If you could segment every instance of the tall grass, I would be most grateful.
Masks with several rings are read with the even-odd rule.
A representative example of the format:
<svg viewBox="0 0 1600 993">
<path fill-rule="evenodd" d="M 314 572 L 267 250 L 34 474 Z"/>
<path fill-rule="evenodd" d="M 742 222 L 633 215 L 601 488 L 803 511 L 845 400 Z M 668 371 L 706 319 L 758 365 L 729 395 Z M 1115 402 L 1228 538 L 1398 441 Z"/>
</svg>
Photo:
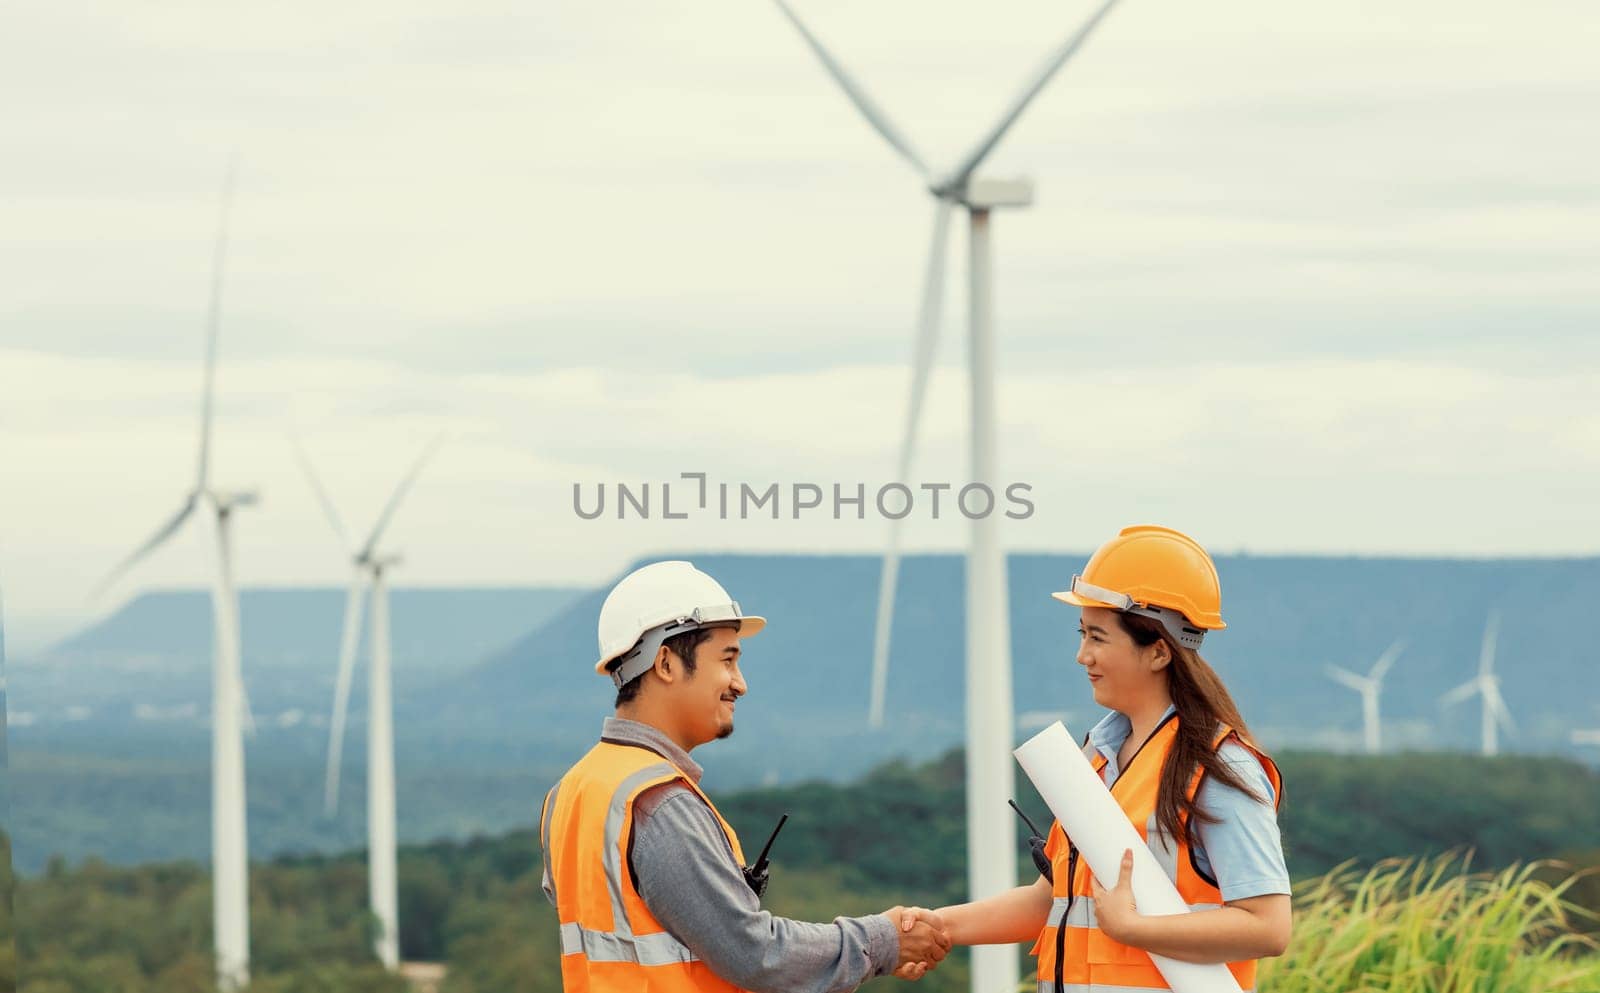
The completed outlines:
<svg viewBox="0 0 1600 993">
<path fill-rule="evenodd" d="M 1470 873 L 1470 856 L 1453 853 L 1433 858 L 1384 860 L 1364 872 L 1345 865 L 1296 887 L 1294 935 L 1286 955 L 1261 963 L 1258 988 L 1271 993 L 1589 993 L 1600 990 L 1600 959 L 1595 942 L 1577 933 L 1576 920 L 1596 916 L 1565 899 L 1565 893 L 1581 876 L 1571 874 L 1554 885 L 1538 877 L 1553 866 L 1545 861 L 1512 866 L 1495 873 Z"/>
</svg>

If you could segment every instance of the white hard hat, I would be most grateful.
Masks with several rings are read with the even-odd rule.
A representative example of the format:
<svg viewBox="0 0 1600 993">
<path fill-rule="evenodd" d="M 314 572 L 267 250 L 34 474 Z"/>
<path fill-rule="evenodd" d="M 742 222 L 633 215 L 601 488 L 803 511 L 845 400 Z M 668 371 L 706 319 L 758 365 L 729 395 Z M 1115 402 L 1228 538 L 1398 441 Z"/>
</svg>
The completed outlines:
<svg viewBox="0 0 1600 993">
<path fill-rule="evenodd" d="M 738 620 L 740 637 L 751 637 L 766 626 L 764 617 L 743 615 L 739 605 L 716 580 L 685 561 L 662 561 L 638 568 L 619 581 L 602 605 L 598 622 L 599 660 L 595 667 L 598 674 L 610 675 L 619 688 L 654 663 L 655 649 L 651 648 L 649 660 L 641 661 L 637 671 L 629 672 L 626 664 L 613 673 L 607 673 L 608 664 L 632 651 L 648 633 L 656 635 L 651 639 L 657 647 L 664 638 L 716 623 Z"/>
</svg>

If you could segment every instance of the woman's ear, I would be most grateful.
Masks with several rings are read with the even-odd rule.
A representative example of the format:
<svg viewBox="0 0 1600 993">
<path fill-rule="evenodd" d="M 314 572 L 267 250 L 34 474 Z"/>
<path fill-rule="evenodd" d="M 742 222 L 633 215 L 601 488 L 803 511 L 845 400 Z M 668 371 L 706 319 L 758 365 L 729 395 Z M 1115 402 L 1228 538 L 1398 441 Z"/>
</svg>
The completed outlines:
<svg viewBox="0 0 1600 993">
<path fill-rule="evenodd" d="M 1150 646 L 1151 654 L 1149 658 L 1150 671 L 1157 673 L 1162 671 L 1172 662 L 1172 654 L 1168 644 L 1164 638 L 1159 638 Z"/>
</svg>

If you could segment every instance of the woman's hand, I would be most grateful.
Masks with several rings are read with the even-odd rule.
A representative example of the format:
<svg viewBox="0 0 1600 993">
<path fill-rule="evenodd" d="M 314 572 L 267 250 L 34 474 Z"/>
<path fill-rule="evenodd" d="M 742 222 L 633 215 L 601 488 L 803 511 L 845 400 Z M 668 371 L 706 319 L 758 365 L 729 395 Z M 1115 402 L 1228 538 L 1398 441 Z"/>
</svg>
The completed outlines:
<svg viewBox="0 0 1600 993">
<path fill-rule="evenodd" d="M 1143 916 L 1137 911 L 1131 885 L 1133 863 L 1132 850 L 1125 850 L 1115 885 L 1108 890 L 1092 879 L 1098 928 L 1115 941 L 1164 957 L 1195 963 L 1231 962 L 1281 955 L 1287 947 L 1291 931 L 1290 896 L 1276 893 L 1225 903 L 1221 908 L 1169 915 Z"/>
<path fill-rule="evenodd" d="M 1091 879 L 1097 920 L 1099 929 L 1112 939 L 1123 944 L 1139 947 L 1136 937 L 1143 919 L 1137 910 L 1131 885 L 1131 876 L 1134 859 L 1132 849 L 1125 849 L 1120 865 L 1118 878 L 1114 887 L 1109 890 L 1100 885 L 1098 879 Z"/>
</svg>

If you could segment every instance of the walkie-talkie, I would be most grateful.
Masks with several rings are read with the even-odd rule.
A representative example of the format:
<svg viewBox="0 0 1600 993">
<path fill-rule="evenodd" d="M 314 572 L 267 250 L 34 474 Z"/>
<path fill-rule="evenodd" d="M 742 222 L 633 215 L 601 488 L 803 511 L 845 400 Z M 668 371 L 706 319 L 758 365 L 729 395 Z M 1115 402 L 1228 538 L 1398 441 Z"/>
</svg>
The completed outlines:
<svg viewBox="0 0 1600 993">
<path fill-rule="evenodd" d="M 1053 883 L 1053 866 L 1050 857 L 1045 853 L 1046 839 L 1040 835 L 1037 828 L 1024 812 L 1019 807 L 1013 799 L 1007 802 L 1022 820 L 1031 832 L 1028 842 L 1032 858 L 1041 875 Z"/>
<path fill-rule="evenodd" d="M 759 899 L 763 897 L 769 881 L 769 870 L 768 855 L 776 838 L 788 819 L 788 814 L 784 812 L 754 864 L 741 869 L 747 883 Z"/>
</svg>

